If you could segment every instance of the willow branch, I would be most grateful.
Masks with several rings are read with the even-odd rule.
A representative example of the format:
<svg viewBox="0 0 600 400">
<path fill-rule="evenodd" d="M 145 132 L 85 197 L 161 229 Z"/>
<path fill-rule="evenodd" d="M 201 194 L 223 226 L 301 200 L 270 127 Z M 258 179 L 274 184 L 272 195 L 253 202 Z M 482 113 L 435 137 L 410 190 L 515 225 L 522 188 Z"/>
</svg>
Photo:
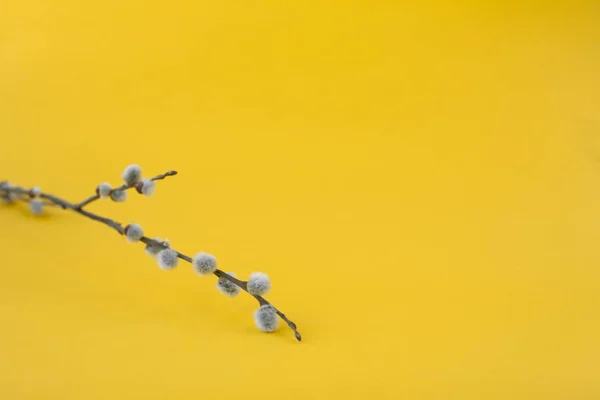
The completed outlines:
<svg viewBox="0 0 600 400">
<path fill-rule="evenodd" d="M 0 187 L 0 197 L 8 201 L 13 200 L 28 202 L 35 197 L 44 200 L 44 204 L 57 206 L 63 209 L 71 210 L 78 214 L 105 225 L 111 228 L 121 235 L 125 235 L 125 227 L 120 223 L 114 220 L 93 213 L 84 209 L 84 207 L 101 198 L 98 194 L 90 197 L 85 200 L 78 203 L 72 203 L 57 196 L 32 189 L 28 190 L 17 186 L 7 186 L 4 181 Z M 298 331 L 295 323 L 288 319 L 285 314 L 279 310 L 263 297 L 249 292 L 247 282 L 238 279 L 230 275 L 219 269 L 217 269 L 212 273 L 219 278 L 227 280 L 252 296 L 257 300 L 260 306 L 268 305 L 272 307 L 276 313 L 289 327 L 294 333 L 297 340 L 301 341 L 301 335 Z M 143 235 L 139 241 L 147 245 L 154 246 L 158 248 L 165 249 L 171 247 L 164 243 L 144 236 Z M 150 179 L 154 181 L 164 179 L 167 177 L 176 175 L 177 171 L 169 171 Z M 192 263 L 192 258 L 172 248 L 170 249 L 177 253 L 177 257 L 189 263 Z M 125 184 L 110 191 L 132 189 L 136 184 Z"/>
</svg>

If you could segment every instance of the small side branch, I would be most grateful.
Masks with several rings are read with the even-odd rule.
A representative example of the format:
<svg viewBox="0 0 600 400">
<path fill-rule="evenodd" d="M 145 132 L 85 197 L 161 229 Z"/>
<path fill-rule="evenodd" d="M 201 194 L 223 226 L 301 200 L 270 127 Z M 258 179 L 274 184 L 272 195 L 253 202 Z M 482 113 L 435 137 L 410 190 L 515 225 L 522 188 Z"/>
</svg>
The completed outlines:
<svg viewBox="0 0 600 400">
<path fill-rule="evenodd" d="M 100 196 L 97 192 L 96 194 L 76 204 L 74 209 L 81 209 L 91 203 L 100 199 Z M 156 176 L 150 179 L 152 181 L 156 181 L 165 179 L 167 177 L 177 175 L 177 171 L 172 170 L 162 174 Z M 111 189 L 108 194 L 110 194 L 118 190 L 126 190 L 134 188 L 136 186 L 136 182 L 132 184 L 124 184 L 116 188 Z"/>
</svg>

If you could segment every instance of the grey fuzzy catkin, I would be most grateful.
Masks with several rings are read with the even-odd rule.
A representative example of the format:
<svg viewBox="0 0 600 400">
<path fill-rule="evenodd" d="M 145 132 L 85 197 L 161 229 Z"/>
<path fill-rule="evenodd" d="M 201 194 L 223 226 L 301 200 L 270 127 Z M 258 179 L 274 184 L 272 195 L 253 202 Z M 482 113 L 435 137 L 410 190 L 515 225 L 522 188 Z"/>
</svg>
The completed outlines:
<svg viewBox="0 0 600 400">
<path fill-rule="evenodd" d="M 125 233 L 126 239 L 130 242 L 136 242 L 140 240 L 144 235 L 143 230 L 140 225 L 136 224 L 129 224 L 125 229 Z"/>
<path fill-rule="evenodd" d="M 120 190 L 115 190 L 110 193 L 110 196 L 113 201 L 118 202 L 124 202 L 127 198 L 127 192 L 124 190 L 122 190 L 118 189 Z"/>
<path fill-rule="evenodd" d="M 147 244 L 145 247 L 145 253 L 154 258 L 164 249 L 160 246 L 152 244 Z M 156 237 L 152 239 L 162 244 L 162 239 L 158 237 Z"/>
<path fill-rule="evenodd" d="M 201 275 L 208 275 L 214 272 L 217 268 L 217 263 L 216 258 L 212 255 L 204 252 L 200 252 L 193 257 L 192 262 L 193 267 L 196 272 Z"/>
<path fill-rule="evenodd" d="M 106 183 L 101 183 L 97 188 L 97 193 L 100 198 L 106 198 L 110 195 L 112 188 L 110 184 L 105 182 Z"/>
<path fill-rule="evenodd" d="M 262 296 L 269 292 L 271 287 L 271 283 L 269 277 L 265 274 L 260 272 L 252 273 L 247 283 L 247 289 L 250 294 Z"/>
<path fill-rule="evenodd" d="M 143 179 L 141 183 L 142 184 L 141 189 L 141 193 L 146 196 L 148 197 L 154 194 L 156 187 L 156 182 L 152 180 L 148 179 Z"/>
<path fill-rule="evenodd" d="M 235 297 L 240 293 L 241 289 L 236 285 L 230 281 L 225 278 L 220 277 L 217 282 L 216 286 L 219 291 L 224 294 L 231 297 Z M 235 278 L 237 276 L 232 272 L 225 273 L 230 276 Z"/>
<path fill-rule="evenodd" d="M 171 270 L 178 266 L 178 253 L 170 248 L 168 248 L 159 252 L 156 257 L 159 267 L 164 270 Z"/>
<path fill-rule="evenodd" d="M 35 215 L 40 215 L 43 213 L 44 207 L 43 201 L 37 198 L 30 201 L 29 204 L 30 211 Z"/>
<path fill-rule="evenodd" d="M 278 317 L 275 310 L 273 306 L 269 304 L 260 307 L 254 314 L 255 323 L 260 330 L 264 332 L 271 332 L 275 331 L 278 327 Z"/>
<path fill-rule="evenodd" d="M 127 166 L 123 172 L 122 177 L 124 181 L 127 185 L 133 185 L 141 180 L 142 174 L 141 166 L 140 168 L 137 164 L 134 164 Z"/>
</svg>

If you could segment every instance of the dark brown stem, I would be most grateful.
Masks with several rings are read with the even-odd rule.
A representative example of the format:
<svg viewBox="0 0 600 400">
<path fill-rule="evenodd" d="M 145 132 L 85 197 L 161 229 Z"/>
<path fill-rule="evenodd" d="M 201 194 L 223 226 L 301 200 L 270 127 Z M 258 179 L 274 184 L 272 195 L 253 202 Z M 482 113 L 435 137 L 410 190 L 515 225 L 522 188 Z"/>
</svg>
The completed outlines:
<svg viewBox="0 0 600 400">
<path fill-rule="evenodd" d="M 80 202 L 75 205 L 75 209 L 81 209 L 91 203 L 101 198 L 97 193 L 96 195 L 90 197 L 85 200 Z M 173 176 L 177 174 L 177 171 L 169 171 L 165 173 L 151 178 L 152 181 L 160 180 L 164 179 L 169 176 Z M 116 188 L 114 188 L 109 192 L 111 193 L 117 190 L 127 190 L 135 187 L 135 184 L 127 185 L 129 184 L 124 184 Z"/>
<path fill-rule="evenodd" d="M 79 203 L 74 204 L 53 195 L 45 193 L 40 193 L 39 197 L 54 205 L 58 206 L 64 209 L 69 209 L 92 220 L 102 223 L 115 230 L 122 236 L 124 233 L 124 227 L 118 222 L 111 219 L 100 216 L 83 209 L 83 207 L 99 199 L 98 195 L 89 198 Z M 294 333 L 297 340 L 301 341 L 301 336 L 297 329 L 296 324 L 291 321 L 268 301 L 261 296 L 250 294 L 247 289 L 247 282 L 238 279 L 218 269 L 213 273 L 219 278 L 226 279 L 254 297 L 258 302 L 260 306 L 267 305 L 271 305 L 280 318 L 285 321 L 290 328 Z M 0 189 L 0 198 L 8 198 L 11 192 L 19 195 L 18 200 L 24 201 L 28 201 L 33 194 L 32 190 L 28 190 L 18 187 L 13 186 L 9 187 L 2 186 Z M 140 240 L 143 244 L 155 246 L 163 249 L 169 247 L 164 244 L 148 237 L 142 237 Z M 177 171 L 170 171 L 166 173 L 156 176 L 151 180 L 161 180 L 168 176 L 176 175 Z M 192 258 L 175 250 L 179 258 L 189 263 L 192 263 Z M 136 185 L 123 185 L 112 190 L 125 190 L 133 187 Z"/>
</svg>

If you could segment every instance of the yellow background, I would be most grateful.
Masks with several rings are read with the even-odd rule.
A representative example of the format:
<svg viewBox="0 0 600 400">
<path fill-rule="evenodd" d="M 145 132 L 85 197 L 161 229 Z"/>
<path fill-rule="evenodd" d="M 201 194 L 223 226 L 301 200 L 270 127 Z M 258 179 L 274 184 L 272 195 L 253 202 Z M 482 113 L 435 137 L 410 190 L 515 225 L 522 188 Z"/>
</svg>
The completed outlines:
<svg viewBox="0 0 600 400">
<path fill-rule="evenodd" d="M 175 168 L 181 174 L 160 183 L 155 197 L 133 196 L 124 204 L 101 202 L 89 208 L 124 223 L 139 222 L 150 236 L 168 237 L 176 249 L 191 255 L 203 249 L 216 255 L 222 268 L 245 278 L 254 270 L 269 272 L 275 287 L 267 297 L 297 323 L 305 341 L 297 343 L 285 325 L 272 336 L 258 332 L 251 317 L 257 303 L 245 294 L 231 300 L 215 291 L 215 279 L 196 277 L 188 263 L 171 272 L 162 271 L 142 251 L 108 229 L 72 213 L 52 210 L 49 216 L 33 219 L 24 207 L 0 207 L 0 399 L 322 399 L 341 398 L 532 399 L 600 399 L 599 247 L 600 231 L 600 8 L 592 2 L 514 3 L 423 2 L 417 6 L 395 1 L 147 1 L 3 0 L 0 5 L 0 178 L 80 201 L 102 181 L 118 184 L 123 167 L 135 161 L 149 176 Z"/>
</svg>

